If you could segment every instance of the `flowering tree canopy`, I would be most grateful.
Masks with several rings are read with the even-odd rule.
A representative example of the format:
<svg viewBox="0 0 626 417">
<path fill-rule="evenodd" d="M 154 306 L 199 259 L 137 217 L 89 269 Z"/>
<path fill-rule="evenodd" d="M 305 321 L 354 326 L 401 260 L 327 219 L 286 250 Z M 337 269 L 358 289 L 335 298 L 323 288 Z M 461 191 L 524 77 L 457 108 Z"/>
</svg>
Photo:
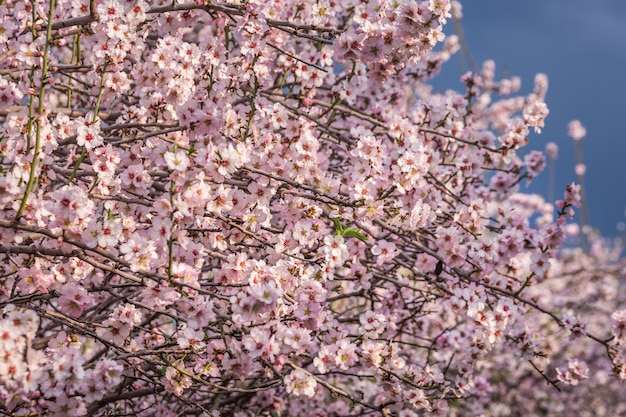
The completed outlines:
<svg viewBox="0 0 626 417">
<path fill-rule="evenodd" d="M 153 1 L 141 0 L 4 0 L 0 6 L 0 412 L 10 415 L 279 416 L 557 415 L 576 408 L 607 416 L 626 412 L 618 394 L 626 377 L 626 302 L 621 254 L 595 238 L 589 251 L 560 248 L 572 229 L 567 223 L 580 203 L 580 185 L 567 184 L 563 198 L 553 204 L 519 189 L 542 171 L 547 161 L 542 152 L 523 150 L 531 129 L 539 132 L 547 115 L 547 77 L 539 75 L 529 96 L 519 95 L 519 78 L 496 80 L 493 62 L 463 76 L 464 90 L 434 93 L 427 83 L 459 47 L 459 39 L 442 35 L 443 24 L 461 13 L 460 5 L 446 0 Z M 579 124 L 574 135 L 585 135 Z"/>
</svg>

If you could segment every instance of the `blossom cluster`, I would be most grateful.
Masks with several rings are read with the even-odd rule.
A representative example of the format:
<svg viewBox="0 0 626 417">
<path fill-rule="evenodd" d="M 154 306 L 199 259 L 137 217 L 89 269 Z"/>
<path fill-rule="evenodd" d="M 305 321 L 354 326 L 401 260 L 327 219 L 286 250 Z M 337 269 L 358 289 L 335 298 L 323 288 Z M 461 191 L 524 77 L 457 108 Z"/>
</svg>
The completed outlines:
<svg viewBox="0 0 626 417">
<path fill-rule="evenodd" d="M 563 198 L 553 203 L 523 192 L 520 184 L 541 174 L 547 160 L 540 150 L 526 151 L 531 131 L 539 132 L 547 115 L 547 77 L 537 75 L 532 93 L 521 95 L 519 78 L 496 80 L 493 61 L 462 77 L 459 91 L 434 92 L 427 83 L 460 46 L 455 36 L 444 39 L 443 26 L 461 7 L 447 0 L 152 1 L 144 0 L 6 0 L 0 6 L 0 396 L 0 412 L 12 415 L 260 416 L 375 415 L 508 415 L 514 406 L 530 415 L 548 410 L 554 415 L 571 400 L 603 416 L 625 412 L 619 401 L 600 402 L 594 391 L 617 397 L 626 377 L 624 267 L 615 251 L 596 238 L 590 254 L 562 248 L 573 236 L 567 223 L 582 203 L 580 185 L 567 184 Z M 544 397 L 535 390 L 546 381 L 555 391 Z M 582 138 L 581 128 L 573 124 L 570 135 Z"/>
</svg>

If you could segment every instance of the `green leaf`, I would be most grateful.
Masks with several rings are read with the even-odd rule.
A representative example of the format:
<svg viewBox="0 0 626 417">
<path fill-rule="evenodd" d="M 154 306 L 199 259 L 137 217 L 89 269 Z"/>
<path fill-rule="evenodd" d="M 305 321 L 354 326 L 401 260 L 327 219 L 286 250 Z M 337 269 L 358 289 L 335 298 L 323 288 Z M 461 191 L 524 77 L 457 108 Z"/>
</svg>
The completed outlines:
<svg viewBox="0 0 626 417">
<path fill-rule="evenodd" d="M 333 218 L 333 221 L 335 225 L 335 235 L 338 235 L 343 236 L 343 227 L 340 222 L 339 219 L 335 218 Z"/>
<path fill-rule="evenodd" d="M 353 237 L 365 242 L 367 242 L 367 237 L 356 229 L 354 228 L 347 228 L 342 231 L 341 236 L 346 237 Z"/>
<path fill-rule="evenodd" d="M 356 228 L 344 228 L 341 224 L 338 218 L 332 218 L 335 225 L 335 229 L 334 233 L 339 236 L 346 237 L 353 237 L 365 242 L 367 241 L 367 237 L 363 234 Z"/>
</svg>

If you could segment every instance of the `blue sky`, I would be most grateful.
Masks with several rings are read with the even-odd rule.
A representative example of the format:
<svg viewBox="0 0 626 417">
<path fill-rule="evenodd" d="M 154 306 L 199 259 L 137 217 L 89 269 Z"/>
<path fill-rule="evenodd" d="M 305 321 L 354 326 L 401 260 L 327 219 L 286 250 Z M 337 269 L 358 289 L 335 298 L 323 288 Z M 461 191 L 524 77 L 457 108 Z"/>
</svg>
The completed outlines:
<svg viewBox="0 0 626 417">
<path fill-rule="evenodd" d="M 550 109 L 542 135 L 532 135 L 527 149 L 543 149 L 549 141 L 559 144 L 559 158 L 556 162 L 556 197 L 560 197 L 565 185 L 576 180 L 574 146 L 567 134 L 567 125 L 571 119 L 579 119 L 587 130 L 587 137 L 583 141 L 584 161 L 587 167 L 584 181 L 591 227 L 599 229 L 604 236 L 618 236 L 617 223 L 625 222 L 626 194 L 626 0 L 621 0 L 466 0 L 463 4 L 463 19 L 461 23 L 474 60 L 479 67 L 488 58 L 496 62 L 496 74 L 500 75 L 504 72 L 522 77 L 522 93 L 531 92 L 535 74 L 541 72 L 548 75 L 549 85 L 546 101 Z M 446 63 L 443 73 L 433 81 L 436 89 L 463 88 L 458 79 L 462 69 L 459 56 Z M 527 190 L 548 197 L 547 169 Z M 454 33 L 453 25 L 449 24 L 446 33 Z"/>
</svg>

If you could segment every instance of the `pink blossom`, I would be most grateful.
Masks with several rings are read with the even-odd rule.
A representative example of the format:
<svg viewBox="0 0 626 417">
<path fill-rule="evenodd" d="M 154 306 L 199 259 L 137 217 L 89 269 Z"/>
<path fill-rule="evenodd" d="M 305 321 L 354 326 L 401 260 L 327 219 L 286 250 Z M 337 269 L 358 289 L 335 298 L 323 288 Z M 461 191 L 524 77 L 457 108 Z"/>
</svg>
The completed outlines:
<svg viewBox="0 0 626 417">
<path fill-rule="evenodd" d="M 83 124 L 79 124 L 76 129 L 77 137 L 76 141 L 79 146 L 83 146 L 89 150 L 96 148 L 103 144 L 103 139 L 100 133 L 100 122 L 98 119 L 95 123 L 87 122 Z"/>
<path fill-rule="evenodd" d="M 546 104 L 542 101 L 534 100 L 529 105 L 524 108 L 524 120 L 526 124 L 534 128 L 536 133 L 540 133 L 543 126 L 544 128 L 544 120 L 547 116 L 549 112 Z"/>
<path fill-rule="evenodd" d="M 269 282 L 255 284 L 250 286 L 249 292 L 251 296 L 262 302 L 266 304 L 274 304 L 283 294 L 282 290 L 278 287 L 274 281 L 267 281 Z"/>
<path fill-rule="evenodd" d="M 341 369 L 345 370 L 357 362 L 358 358 L 356 352 L 356 345 L 350 343 L 345 340 L 341 340 L 337 345 L 337 349 L 335 353 L 335 364 Z"/>
<path fill-rule="evenodd" d="M 288 346 L 294 350 L 302 352 L 311 344 L 311 336 L 309 330 L 304 328 L 299 327 L 289 326 L 283 330 L 280 334 L 282 338 L 284 345 Z"/>
<path fill-rule="evenodd" d="M 285 377 L 284 381 L 287 393 L 292 393 L 297 396 L 304 395 L 308 397 L 313 397 L 315 394 L 315 389 L 317 385 L 317 381 L 306 371 L 300 368 L 297 368 Z"/>
<path fill-rule="evenodd" d="M 73 317 L 80 317 L 84 309 L 92 304 L 93 298 L 84 288 L 78 285 L 69 285 L 64 288 L 62 292 L 63 294 L 59 299 L 59 304 L 62 310 L 63 311 Z"/>
<path fill-rule="evenodd" d="M 549 156 L 551 159 L 556 160 L 558 156 L 558 146 L 555 142 L 550 142 L 546 144 L 546 152 Z"/>
<path fill-rule="evenodd" d="M 205 342 L 203 341 L 205 336 L 203 330 L 196 330 L 187 327 L 179 334 L 176 340 L 179 346 L 184 349 L 191 348 L 195 352 L 202 350 L 204 348 Z"/>
<path fill-rule="evenodd" d="M 51 402 L 50 407 L 51 412 L 58 414 L 56 415 L 75 416 L 83 416 L 87 414 L 87 408 L 82 398 L 78 397 L 72 397 L 60 396 L 53 402 Z"/>
<path fill-rule="evenodd" d="M 108 219 L 103 222 L 102 229 L 97 239 L 98 245 L 102 247 L 111 247 L 117 245 L 119 242 L 119 238 L 121 234 L 123 226 L 120 219 Z"/>
<path fill-rule="evenodd" d="M 293 0 L 245 2 L 98 0 L 57 0 L 51 11 L 49 2 L 4 0 L 0 14 L 0 86 L 0 394 L 3 410 L 12 415 L 102 415 L 114 409 L 144 417 L 203 411 L 212 417 L 248 415 L 447 415 L 562 415 L 566 406 L 580 414 L 625 415 L 619 382 L 626 379 L 622 247 L 570 222 L 583 197 L 581 186 L 571 183 L 555 206 L 521 189 L 521 180 L 538 178 L 546 163 L 543 153 L 525 148 L 546 122 L 547 77 L 537 74 L 532 92 L 520 94 L 520 77 L 500 78 L 492 60 L 463 75 L 460 91 L 433 89 L 430 80 L 461 46 L 457 35 L 444 39 L 444 23 L 461 15 L 461 4 L 445 0 Z M 547 378 L 554 385 L 585 383 L 579 387 L 542 393 Z M 573 123 L 569 135 L 578 140 L 584 136 L 584 128 Z M 556 144 L 549 144 L 544 152 L 555 160 Z"/>
<path fill-rule="evenodd" d="M 622 309 L 616 311 L 612 313 L 610 317 L 611 325 L 611 331 L 618 343 L 626 343 L 626 310 Z"/>
<path fill-rule="evenodd" d="M 568 369 L 564 371 L 560 368 L 556 368 L 558 380 L 568 385 L 577 385 L 580 381 L 589 378 L 589 370 L 586 363 L 575 359 L 573 359 L 568 362 Z"/>
<path fill-rule="evenodd" d="M 524 162 L 526 166 L 528 179 L 530 180 L 534 178 L 543 171 L 546 162 L 545 157 L 542 152 L 538 151 L 533 151 L 524 157 Z"/>
<path fill-rule="evenodd" d="M 333 368 L 335 364 L 334 358 L 335 354 L 335 348 L 323 345 L 316 356 L 313 361 L 313 365 L 317 368 L 319 372 L 323 374 L 329 372 L 329 370 Z"/>
<path fill-rule="evenodd" d="M 177 171 L 185 171 L 189 165 L 190 161 L 186 153 L 186 152 L 179 150 L 175 152 L 165 152 L 164 158 L 167 164 L 168 168 Z"/>
<path fill-rule="evenodd" d="M 362 314 L 359 318 L 361 325 L 361 332 L 367 337 L 372 338 L 376 338 L 385 331 L 386 317 L 382 314 L 378 314 L 370 310 L 369 310 L 364 314 Z"/>
<path fill-rule="evenodd" d="M 575 141 L 579 141 L 586 136 L 586 130 L 579 120 L 572 120 L 568 125 L 568 136 L 569 136 Z"/>
<path fill-rule="evenodd" d="M 580 193 L 581 187 L 579 184 L 571 183 L 566 188 L 564 195 L 564 201 L 568 204 L 575 207 L 580 207 L 581 203 L 581 198 Z"/>
<path fill-rule="evenodd" d="M 182 395 L 185 389 L 189 388 L 191 386 L 192 382 L 191 378 L 180 370 L 181 366 L 180 364 L 176 368 L 172 366 L 167 367 L 165 374 L 165 386 L 166 390 L 173 393 L 177 395 Z"/>
<path fill-rule="evenodd" d="M 96 381 L 96 385 L 100 390 L 104 390 L 108 387 L 115 386 L 121 381 L 124 369 L 123 365 L 115 361 L 106 358 L 97 363 L 91 376 Z"/>
<path fill-rule="evenodd" d="M 377 265 L 381 265 L 393 259 L 396 255 L 396 245 L 392 242 L 384 240 L 379 240 L 377 244 L 373 246 L 371 250 L 373 254 L 377 256 Z"/>
</svg>

